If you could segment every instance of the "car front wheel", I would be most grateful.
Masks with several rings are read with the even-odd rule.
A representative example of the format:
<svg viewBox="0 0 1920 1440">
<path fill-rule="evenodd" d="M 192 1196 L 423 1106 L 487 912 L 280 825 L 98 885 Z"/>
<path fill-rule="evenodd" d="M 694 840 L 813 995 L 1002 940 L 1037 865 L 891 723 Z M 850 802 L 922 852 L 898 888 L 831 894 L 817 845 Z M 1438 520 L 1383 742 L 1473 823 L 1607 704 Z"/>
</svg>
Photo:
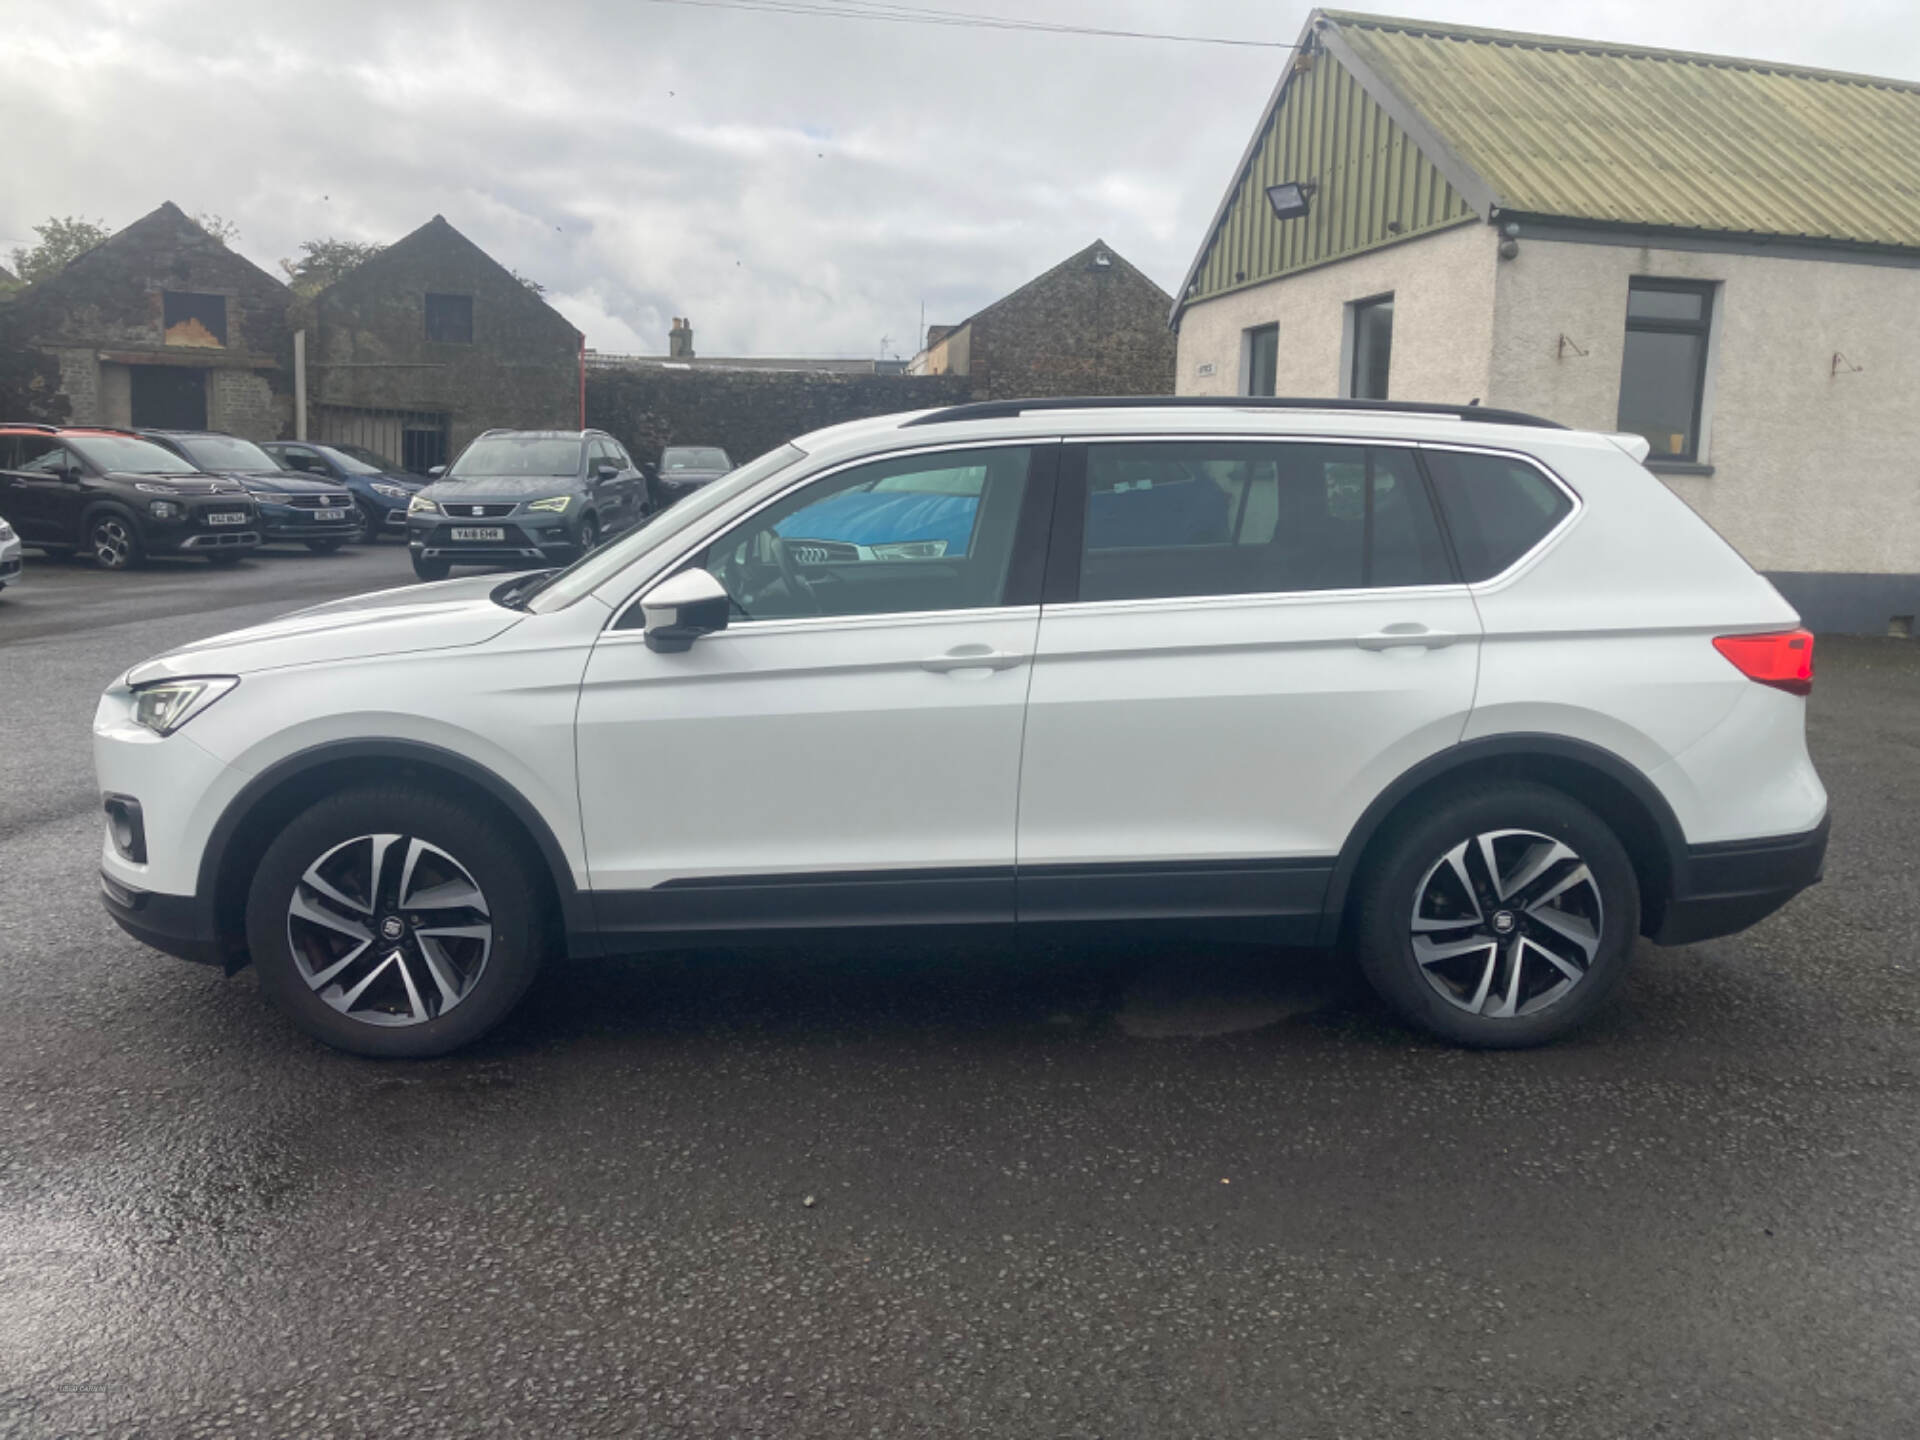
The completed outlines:
<svg viewBox="0 0 1920 1440">
<path fill-rule="evenodd" d="M 324 799 L 293 820 L 269 846 L 252 880 L 247 905 L 248 946 L 266 996 L 303 1031 L 337 1048 L 377 1058 L 439 1055 L 471 1041 L 495 1026 L 526 992 L 548 947 L 541 887 L 507 829 L 487 812 L 425 789 L 384 787 L 350 791 Z"/>
<path fill-rule="evenodd" d="M 424 581 L 439 581 L 447 578 L 451 568 L 450 562 L 444 559 L 427 559 L 417 555 L 413 557 L 412 564 L 416 577 Z"/>
<path fill-rule="evenodd" d="M 123 570 L 139 565 L 144 555 L 136 526 L 130 518 L 116 510 L 98 513 L 89 523 L 88 548 L 96 564 L 105 570 Z"/>
<path fill-rule="evenodd" d="M 1639 927 L 1639 891 L 1632 864 L 1616 835 L 1597 815 L 1567 795 L 1544 786 L 1509 782 L 1454 793 L 1396 820 L 1357 889 L 1354 934 L 1361 968 L 1378 995 L 1408 1022 L 1448 1041 L 1482 1048 L 1515 1048 L 1543 1044 L 1577 1027 L 1597 1011 L 1625 976 Z"/>
</svg>

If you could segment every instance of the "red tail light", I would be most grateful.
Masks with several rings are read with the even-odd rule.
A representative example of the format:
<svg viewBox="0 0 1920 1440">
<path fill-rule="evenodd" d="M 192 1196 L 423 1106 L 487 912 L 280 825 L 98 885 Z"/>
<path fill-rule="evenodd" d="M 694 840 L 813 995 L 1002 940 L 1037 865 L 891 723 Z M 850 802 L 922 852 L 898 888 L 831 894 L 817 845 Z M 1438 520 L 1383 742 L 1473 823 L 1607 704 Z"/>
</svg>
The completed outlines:
<svg viewBox="0 0 1920 1440">
<path fill-rule="evenodd" d="M 1714 647 L 1747 678 L 1803 697 L 1811 692 L 1813 677 L 1814 636 L 1806 629 L 1770 634 L 1724 636 L 1713 639 Z"/>
</svg>

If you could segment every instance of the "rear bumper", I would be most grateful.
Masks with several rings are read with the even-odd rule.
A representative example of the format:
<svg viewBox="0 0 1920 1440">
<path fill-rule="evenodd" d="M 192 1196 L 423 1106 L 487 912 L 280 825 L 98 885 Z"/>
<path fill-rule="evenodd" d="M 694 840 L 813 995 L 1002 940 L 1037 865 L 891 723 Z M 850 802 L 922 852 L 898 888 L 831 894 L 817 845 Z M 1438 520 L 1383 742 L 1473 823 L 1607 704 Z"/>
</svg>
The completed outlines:
<svg viewBox="0 0 1920 1440">
<path fill-rule="evenodd" d="M 137 890 L 121 884 L 103 872 L 101 879 L 102 901 L 109 914 L 121 928 L 140 942 L 169 955 L 199 963 L 225 966 L 228 958 L 219 940 L 211 907 L 195 896 L 177 896 Z"/>
<path fill-rule="evenodd" d="M 1758 922 L 1821 879 L 1831 819 L 1825 816 L 1815 829 L 1801 834 L 1689 847 L 1680 869 L 1677 886 L 1653 939 L 1661 945 L 1686 944 L 1736 933 Z"/>
</svg>

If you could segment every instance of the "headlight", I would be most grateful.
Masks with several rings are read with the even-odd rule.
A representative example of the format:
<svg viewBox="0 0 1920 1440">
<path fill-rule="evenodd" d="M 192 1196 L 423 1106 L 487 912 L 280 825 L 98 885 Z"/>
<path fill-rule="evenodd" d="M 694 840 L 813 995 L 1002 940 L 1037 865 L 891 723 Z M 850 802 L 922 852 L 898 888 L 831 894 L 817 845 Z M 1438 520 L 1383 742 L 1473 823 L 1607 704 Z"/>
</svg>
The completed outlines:
<svg viewBox="0 0 1920 1440">
<path fill-rule="evenodd" d="M 8 541 L 14 538 L 14 533 L 10 525 L 5 520 L 0 520 L 0 542 Z"/>
<path fill-rule="evenodd" d="M 396 500 L 406 499 L 413 493 L 401 486 L 382 482 L 371 482 L 370 488 L 377 494 Z"/>
<path fill-rule="evenodd" d="M 141 492 L 158 495 L 173 496 L 180 493 L 177 488 L 171 485 L 159 482 L 135 482 L 135 489 Z"/>
<path fill-rule="evenodd" d="M 163 500 L 148 501 L 148 510 L 154 518 L 163 520 L 173 518 L 181 512 L 182 507 L 172 502 Z"/>
<path fill-rule="evenodd" d="M 874 558 L 886 560 L 937 558 L 945 556 L 948 542 L 943 539 L 901 542 L 890 542 L 872 545 L 870 549 Z"/>
<path fill-rule="evenodd" d="M 526 508 L 530 511 L 541 511 L 557 513 L 564 513 L 569 507 L 573 499 L 572 495 L 561 495 L 530 502 Z"/>
<path fill-rule="evenodd" d="M 249 496 L 257 503 L 266 504 L 286 504 L 285 496 L 278 492 L 248 491 Z"/>
<path fill-rule="evenodd" d="M 238 677 L 204 677 L 152 683 L 135 690 L 135 722 L 162 736 L 170 735 L 238 684 Z"/>
<path fill-rule="evenodd" d="M 439 505 L 433 500 L 419 494 L 413 494 L 408 507 L 408 515 L 429 514 L 438 514 L 442 513 Z"/>
</svg>

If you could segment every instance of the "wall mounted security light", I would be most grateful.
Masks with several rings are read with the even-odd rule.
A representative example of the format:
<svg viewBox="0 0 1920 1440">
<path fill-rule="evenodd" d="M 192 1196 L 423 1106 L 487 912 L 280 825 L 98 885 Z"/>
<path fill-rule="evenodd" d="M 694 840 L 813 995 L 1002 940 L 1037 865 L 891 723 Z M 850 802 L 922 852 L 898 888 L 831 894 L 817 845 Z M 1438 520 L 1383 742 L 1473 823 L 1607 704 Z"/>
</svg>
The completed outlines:
<svg viewBox="0 0 1920 1440">
<path fill-rule="evenodd" d="M 1276 217 L 1281 220 L 1306 217 L 1310 210 L 1310 198 L 1317 187 L 1313 181 L 1281 182 L 1266 188 L 1267 197 Z"/>
</svg>

